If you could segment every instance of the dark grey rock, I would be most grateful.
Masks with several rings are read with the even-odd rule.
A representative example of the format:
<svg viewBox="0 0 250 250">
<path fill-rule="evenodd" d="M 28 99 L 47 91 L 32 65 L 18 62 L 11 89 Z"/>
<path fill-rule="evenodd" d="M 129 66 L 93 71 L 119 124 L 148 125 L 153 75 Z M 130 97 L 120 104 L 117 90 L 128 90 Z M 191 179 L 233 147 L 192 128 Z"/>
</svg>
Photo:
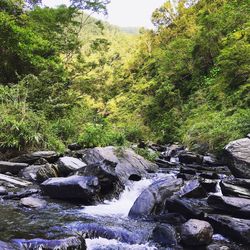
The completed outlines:
<svg viewBox="0 0 250 250">
<path fill-rule="evenodd" d="M 165 178 L 155 182 L 148 187 L 150 188 L 148 188 L 142 192 L 140 196 L 137 198 L 129 212 L 129 217 L 133 217 L 132 218 L 148 216 L 154 214 L 160 214 L 160 213 L 164 207 L 164 202 L 167 198 L 172 196 L 174 193 L 178 191 L 183 183 L 184 182 L 180 179 L 174 179 L 171 177 L 167 178 Z"/>
<path fill-rule="evenodd" d="M 5 187 L 0 186 L 0 195 L 4 195 L 8 194 L 8 192 Z"/>
<path fill-rule="evenodd" d="M 59 156 L 56 152 L 52 151 L 37 151 L 39 152 L 34 152 L 29 154 L 25 154 L 17 157 L 10 160 L 12 162 L 25 163 L 29 164 L 33 164 L 38 160 L 42 158 L 46 160 L 50 163 L 53 163 L 57 161 L 59 157 Z"/>
<path fill-rule="evenodd" d="M 183 244 L 190 246 L 197 246 L 208 245 L 212 240 L 213 233 L 213 229 L 211 225 L 208 222 L 200 220 L 195 219 L 191 219 L 185 223 L 181 226 L 181 240 Z"/>
<path fill-rule="evenodd" d="M 150 218 L 155 221 L 176 226 L 180 225 L 186 222 L 187 220 L 181 214 L 177 213 L 163 213 L 165 214 L 157 215 L 152 215 Z"/>
<path fill-rule="evenodd" d="M 244 178 L 250 178 L 250 139 L 248 138 L 243 138 L 245 139 L 241 139 L 234 141 L 230 142 L 224 149 L 224 161 L 229 165 L 230 169 L 235 177 Z"/>
<path fill-rule="evenodd" d="M 118 196 L 120 192 L 124 189 L 124 186 L 120 181 L 115 170 L 117 164 L 113 162 L 107 161 L 109 160 L 105 160 L 98 163 L 89 165 L 80 169 L 74 173 L 77 175 L 86 176 L 93 176 L 97 177 L 101 188 L 100 193 L 101 197 L 105 197 L 110 196 L 111 199 L 113 195 Z M 140 177 L 141 176 L 137 176 L 137 178 Z M 131 179 L 131 176 L 128 178 Z M 132 175 L 132 177 L 134 176 L 136 175 Z"/>
<path fill-rule="evenodd" d="M 165 247 L 174 247 L 178 245 L 178 237 L 176 232 L 173 226 L 166 224 L 162 224 L 155 227 L 152 233 L 152 237 L 153 241 L 159 244 L 160 246 Z"/>
<path fill-rule="evenodd" d="M 29 164 L 21 163 L 16 163 L 4 161 L 0 161 L 0 173 L 6 173 L 8 172 L 14 174 L 18 174 L 19 171 L 29 166 L 27 165 Z"/>
<path fill-rule="evenodd" d="M 199 181 L 201 185 L 206 191 L 206 192 L 210 193 L 211 192 L 215 193 L 217 190 L 218 181 L 217 180 L 209 179 L 200 179 Z"/>
<path fill-rule="evenodd" d="M 18 192 L 13 193 L 9 193 L 1 198 L 4 198 L 2 199 L 9 200 L 19 200 L 19 199 L 27 197 L 32 195 L 35 194 L 39 193 L 40 192 L 36 189 L 28 189 L 30 190 L 26 190 Z"/>
<path fill-rule="evenodd" d="M 24 239 L 16 239 L 12 240 L 13 244 L 17 246 L 19 250 L 53 250 L 57 249 L 70 250 L 83 250 L 87 249 L 86 247 L 85 238 L 71 237 L 70 238 L 55 240 L 54 240 L 38 239 L 40 238 L 28 240 Z"/>
<path fill-rule="evenodd" d="M 230 196 L 246 198 L 250 199 L 250 189 L 248 188 L 243 187 L 235 185 L 229 184 L 226 182 L 222 182 L 224 181 L 220 182 L 220 185 L 223 195 Z"/>
<path fill-rule="evenodd" d="M 81 148 L 81 144 L 80 146 L 78 143 L 73 143 L 69 145 L 68 144 L 68 149 L 73 151 L 78 150 L 82 149 Z"/>
<path fill-rule="evenodd" d="M 215 214 L 213 215 L 209 215 L 206 219 L 213 227 L 215 231 L 215 232 L 219 233 L 236 241 L 237 242 L 241 242 L 241 243 L 250 245 L 250 220 L 236 218 L 230 217 L 232 216 L 220 215 Z"/>
<path fill-rule="evenodd" d="M 235 197 L 230 197 L 214 195 L 210 195 L 207 200 L 207 202 L 211 207 L 219 210 L 225 213 L 234 215 L 238 217 L 245 218 L 250 218 L 250 199 L 241 198 Z"/>
<path fill-rule="evenodd" d="M 44 166 L 38 165 L 30 165 L 30 166 L 24 169 L 19 172 L 19 176 L 29 181 L 36 181 L 37 179 L 37 173 L 41 167 L 45 167 Z"/>
<path fill-rule="evenodd" d="M 201 155 L 195 154 L 191 152 L 184 152 L 180 154 L 179 155 L 179 160 L 181 163 L 188 164 L 202 164 L 203 160 L 203 157 Z"/>
<path fill-rule="evenodd" d="M 44 194 L 52 198 L 73 201 L 80 201 L 86 204 L 91 204 L 95 201 L 100 190 L 100 186 L 97 177 L 74 176 L 63 178 L 64 177 L 55 178 L 51 178 L 41 184 L 41 188 Z"/>
<path fill-rule="evenodd" d="M 202 198 L 207 196 L 206 190 L 203 187 L 200 183 L 198 179 L 194 180 L 188 181 L 180 191 L 179 193 L 180 197 L 195 198 Z"/>
<path fill-rule="evenodd" d="M 49 164 L 48 162 L 48 164 L 41 166 L 38 170 L 36 174 L 36 180 L 40 183 L 44 182 L 45 181 L 50 178 L 59 177 L 59 170 L 58 166 L 54 164 Z"/>
</svg>

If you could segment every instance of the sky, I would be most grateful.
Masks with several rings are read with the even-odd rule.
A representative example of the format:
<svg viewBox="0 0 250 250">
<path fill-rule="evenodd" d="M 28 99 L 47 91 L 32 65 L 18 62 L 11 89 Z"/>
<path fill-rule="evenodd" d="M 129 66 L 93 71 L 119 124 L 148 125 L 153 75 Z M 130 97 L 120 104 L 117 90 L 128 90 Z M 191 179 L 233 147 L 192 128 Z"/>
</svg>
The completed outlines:
<svg viewBox="0 0 250 250">
<path fill-rule="evenodd" d="M 111 0 L 111 2 L 108 6 L 108 17 L 104 18 L 103 16 L 98 16 L 94 15 L 94 16 L 102 19 L 109 22 L 109 23 L 123 27 L 141 27 L 152 28 L 153 26 L 150 20 L 152 12 L 158 7 L 159 7 L 167 0 Z M 66 0 L 43 0 L 43 4 L 51 7 L 62 4 L 66 4 L 70 1 Z"/>
</svg>

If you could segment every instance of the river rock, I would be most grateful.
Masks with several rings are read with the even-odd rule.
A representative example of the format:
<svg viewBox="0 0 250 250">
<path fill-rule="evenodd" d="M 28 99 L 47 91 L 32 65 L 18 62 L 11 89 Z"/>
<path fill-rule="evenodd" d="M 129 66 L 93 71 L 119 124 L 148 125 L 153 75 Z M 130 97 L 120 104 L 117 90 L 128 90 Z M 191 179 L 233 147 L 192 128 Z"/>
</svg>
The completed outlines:
<svg viewBox="0 0 250 250">
<path fill-rule="evenodd" d="M 250 218 L 250 199 L 241 198 L 235 197 L 230 197 L 214 195 L 210 195 L 207 200 L 207 203 L 212 207 L 219 210 L 224 212 L 224 213 L 236 215 L 238 218 L 238 216 L 242 218 Z"/>
<path fill-rule="evenodd" d="M 29 181 L 36 181 L 37 179 L 37 173 L 42 166 L 40 165 L 32 165 L 28 166 L 28 167 L 24 169 L 19 172 L 19 176 Z"/>
<path fill-rule="evenodd" d="M 36 178 L 39 183 L 43 182 L 48 179 L 51 178 L 57 177 L 61 176 L 59 174 L 59 170 L 58 166 L 54 164 L 49 164 L 49 163 L 44 165 L 39 168 L 36 174 Z"/>
<path fill-rule="evenodd" d="M 170 160 L 171 157 L 176 157 L 178 154 L 179 153 L 184 150 L 184 146 L 177 144 L 174 144 L 167 146 L 165 151 L 161 153 L 161 155 L 162 157 Z"/>
<path fill-rule="evenodd" d="M 179 193 L 180 197 L 195 198 L 201 198 L 206 197 L 207 194 L 206 191 L 200 183 L 199 180 L 195 179 L 197 180 L 192 180 L 190 181 L 183 187 Z"/>
<path fill-rule="evenodd" d="M 16 163 L 4 161 L 0 161 L 0 173 L 3 173 L 1 174 L 8 172 L 12 174 L 18 174 L 19 171 L 29 166 L 27 165 L 29 164 L 21 163 Z"/>
<path fill-rule="evenodd" d="M 243 187 L 249 189 L 250 189 L 250 179 L 238 178 L 230 178 L 223 180 L 223 182 L 229 184 L 238 186 Z"/>
<path fill-rule="evenodd" d="M 209 154 L 211 155 L 206 155 L 203 157 L 203 161 L 202 164 L 208 166 L 216 166 L 220 165 L 220 163 L 216 157 L 215 155 Z"/>
<path fill-rule="evenodd" d="M 162 224 L 155 227 L 152 233 L 152 237 L 153 241 L 157 243 L 161 246 L 163 247 L 167 247 L 171 248 L 177 246 L 178 244 L 178 237 L 176 232 L 173 226 L 166 224 Z"/>
<path fill-rule="evenodd" d="M 59 156 L 56 152 L 52 151 L 37 151 L 39 152 L 34 152 L 29 154 L 25 154 L 17 157 L 10 160 L 12 162 L 17 162 L 22 163 L 33 164 L 38 160 L 42 158 L 46 160 L 51 163 L 53 163 L 57 161 L 59 157 Z"/>
<path fill-rule="evenodd" d="M 250 139 L 248 138 L 244 138 L 242 139 L 236 140 L 229 143 L 224 149 L 224 161 L 229 165 L 230 169 L 235 177 L 244 178 L 250 178 Z"/>
<path fill-rule="evenodd" d="M 250 200 L 250 189 L 248 188 L 243 187 L 235 185 L 229 184 L 225 182 L 221 181 L 223 182 L 220 182 L 220 185 L 223 195 L 230 196 L 240 197 L 245 198 L 249 198 Z"/>
<path fill-rule="evenodd" d="M 83 156 L 83 161 L 88 164 L 94 164 L 106 160 L 113 162 L 117 164 L 115 170 L 118 177 L 122 183 L 126 183 L 131 175 L 137 175 L 143 177 L 147 176 L 147 172 L 155 172 L 158 168 L 157 164 L 152 163 L 145 159 L 141 156 L 136 154 L 133 150 L 129 149 L 121 149 L 110 146 L 111 147 L 105 147 L 103 148 L 99 147 L 92 149 L 88 149 L 84 151 Z"/>
<path fill-rule="evenodd" d="M 8 194 L 8 192 L 5 187 L 0 186 L 0 195 L 4 195 Z"/>
<path fill-rule="evenodd" d="M 172 176 L 157 181 L 150 185 L 147 189 L 143 191 L 139 197 L 137 198 L 129 212 L 129 217 L 133 217 L 132 218 L 148 216 L 152 214 L 160 214 L 160 213 L 164 207 L 164 203 L 167 198 L 172 196 L 174 193 L 178 191 L 183 183 L 184 182 L 180 179 L 175 179 L 174 180 Z"/>
<path fill-rule="evenodd" d="M 27 198 L 23 198 L 20 200 L 20 204 L 23 206 L 31 208 L 36 208 L 41 209 L 45 207 L 46 207 L 47 203 L 47 202 L 38 198 L 30 197 L 25 197 Z"/>
<path fill-rule="evenodd" d="M 52 198 L 73 201 L 81 201 L 85 204 L 91 204 L 95 201 L 96 197 L 100 190 L 99 182 L 97 177 L 74 176 L 63 178 L 64 177 L 55 178 L 51 178 L 47 180 L 41 184 L 41 188 L 44 194 L 47 195 Z"/>
<path fill-rule="evenodd" d="M 68 149 L 72 151 L 79 150 L 81 149 L 81 145 L 80 145 L 77 143 L 73 143 L 68 145 Z"/>
<path fill-rule="evenodd" d="M 9 200 L 16 200 L 30 196 L 34 194 L 37 194 L 39 191 L 36 189 L 28 189 L 30 190 L 18 191 L 20 192 L 9 193 L 1 198 L 4 198 L 2 199 Z"/>
<path fill-rule="evenodd" d="M 180 225 L 186 222 L 187 221 L 181 214 L 177 213 L 165 213 L 158 215 L 154 215 L 150 216 L 154 221 L 159 222 L 176 226 Z"/>
<path fill-rule="evenodd" d="M 65 176 L 65 177 L 70 174 L 70 173 L 86 166 L 86 164 L 82 161 L 76 158 L 72 157 L 64 156 L 66 157 L 63 157 L 59 158 L 58 163 L 57 161 L 59 174 L 61 176 Z"/>
<path fill-rule="evenodd" d="M 208 245 L 212 240 L 213 233 L 213 229 L 211 225 L 208 222 L 200 220 L 195 219 L 191 219 L 185 223 L 181 226 L 181 240 L 183 244 L 190 246 L 195 246 Z"/>
<path fill-rule="evenodd" d="M 188 164 L 202 164 L 203 160 L 203 157 L 201 155 L 195 154 L 191 152 L 184 152 L 180 154 L 179 155 L 179 160 L 181 163 Z"/>
<path fill-rule="evenodd" d="M 105 197 L 108 195 L 118 195 L 122 191 L 124 187 L 120 181 L 115 171 L 116 166 L 117 164 L 113 162 L 107 161 L 109 160 L 105 160 L 98 163 L 89 165 L 85 167 L 84 167 L 76 172 L 77 175 L 89 176 L 93 176 L 97 177 L 101 188 L 100 193 L 101 197 Z M 131 176 L 134 178 L 136 177 L 132 175 L 131 174 L 130 178 L 131 180 Z"/>
<path fill-rule="evenodd" d="M 13 244 L 17 246 L 19 250 L 53 250 L 57 249 L 70 250 L 83 250 L 87 249 L 86 247 L 85 238 L 71 237 L 70 238 L 55 240 L 54 240 L 38 239 L 40 238 L 28 240 L 22 239 L 16 239 L 12 240 Z"/>
<path fill-rule="evenodd" d="M 26 187 L 32 184 L 33 183 L 24 180 L 20 178 L 15 177 L 2 174 L 0 174 L 0 181 L 3 181 L 14 185 L 20 187 Z"/>
<path fill-rule="evenodd" d="M 204 178 L 200 179 L 199 181 L 202 186 L 208 193 L 211 192 L 215 193 L 217 190 L 218 181 L 217 180 L 209 179 L 202 179 Z"/>
<path fill-rule="evenodd" d="M 239 242 L 250 245 L 250 220 L 235 218 L 234 218 L 230 216 L 222 215 L 218 215 L 212 214 L 207 217 L 207 219 L 211 224 L 216 232 L 221 234 L 227 237 L 231 238 L 237 242 Z"/>
<path fill-rule="evenodd" d="M 201 208 L 200 204 L 196 204 L 194 205 L 191 200 L 188 200 L 173 198 L 169 199 L 166 199 L 165 204 L 165 212 L 170 213 L 178 213 L 182 215 L 187 219 L 196 218 L 196 219 L 200 219 L 204 218 L 204 213 L 201 209 Z"/>
</svg>

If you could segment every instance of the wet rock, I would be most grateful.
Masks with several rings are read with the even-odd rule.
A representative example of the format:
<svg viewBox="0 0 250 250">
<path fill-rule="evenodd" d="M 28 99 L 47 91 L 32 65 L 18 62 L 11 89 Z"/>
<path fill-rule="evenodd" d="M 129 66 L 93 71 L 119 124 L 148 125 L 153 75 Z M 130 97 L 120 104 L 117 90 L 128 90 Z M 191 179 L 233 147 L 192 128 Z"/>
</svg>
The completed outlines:
<svg viewBox="0 0 250 250">
<path fill-rule="evenodd" d="M 250 200 L 250 189 L 243 187 L 235 185 L 229 184 L 225 182 L 222 181 L 220 184 L 220 185 L 223 195 L 230 196 L 240 197 L 245 198 L 249 198 Z"/>
<path fill-rule="evenodd" d="M 129 149 L 121 149 L 113 147 L 106 147 L 102 148 L 98 147 L 93 149 L 89 149 L 82 151 L 83 157 L 83 161 L 88 164 L 94 164 L 106 160 L 113 162 L 117 164 L 115 170 L 118 177 L 122 183 L 126 183 L 132 174 L 136 174 L 142 177 L 146 177 L 148 172 L 154 172 L 158 169 L 157 165 L 146 160 L 141 156 L 137 155 L 133 150 Z"/>
<path fill-rule="evenodd" d="M 179 155 L 179 160 L 181 163 L 188 164 L 202 164 L 203 160 L 203 157 L 201 155 L 195 154 L 191 152 L 184 152 Z"/>
<path fill-rule="evenodd" d="M 72 157 L 64 156 L 66 157 L 63 157 L 59 158 L 58 163 L 57 161 L 58 166 L 59 176 L 66 176 L 70 174 L 70 173 L 86 166 L 86 164 L 82 161 L 76 158 Z"/>
<path fill-rule="evenodd" d="M 182 173 L 178 173 L 177 176 L 177 178 L 182 178 L 184 180 L 190 180 L 194 179 L 194 176 L 190 174 Z"/>
<path fill-rule="evenodd" d="M 19 172 L 19 176 L 29 181 L 36 181 L 37 177 L 37 173 L 42 166 L 40 165 L 32 165 L 24 169 Z"/>
<path fill-rule="evenodd" d="M 85 204 L 91 204 L 95 201 L 97 197 L 96 197 L 100 190 L 99 181 L 98 183 L 98 178 L 94 177 L 76 176 L 69 176 L 71 177 L 62 178 L 64 177 L 56 178 L 51 178 L 41 184 L 41 188 L 44 194 L 47 195 L 52 198 L 73 201 L 81 201 Z"/>
<path fill-rule="evenodd" d="M 212 240 L 213 233 L 213 229 L 211 225 L 208 222 L 200 220 L 195 219 L 191 219 L 185 223 L 181 226 L 181 239 L 182 243 L 188 246 L 195 246 L 208 245 Z"/>
<path fill-rule="evenodd" d="M 181 214 L 177 213 L 167 213 L 159 215 L 154 215 L 149 218 L 152 218 L 154 221 L 159 222 L 176 226 L 176 225 L 180 225 L 186 222 L 187 221 Z"/>
<path fill-rule="evenodd" d="M 220 178 L 219 174 L 211 172 L 204 172 L 200 174 L 199 173 L 199 177 L 207 179 L 216 180 L 220 179 Z"/>
<path fill-rule="evenodd" d="M 110 199 L 113 195 L 119 195 L 119 194 L 124 188 L 123 184 L 120 181 L 116 173 L 115 169 L 117 164 L 113 162 L 107 161 L 109 160 L 105 160 L 98 163 L 89 165 L 85 167 L 84 167 L 76 172 L 76 175 L 87 176 L 93 176 L 97 177 L 101 188 L 100 193 L 101 197 L 106 197 L 107 195 L 111 195 Z"/>
<path fill-rule="evenodd" d="M 26 187 L 32 184 L 33 183 L 24 180 L 20 178 L 10 176 L 2 174 L 0 174 L 0 181 L 2 181 L 12 184 L 16 186 L 22 187 Z"/>
<path fill-rule="evenodd" d="M 107 239 L 115 239 L 121 241 L 119 242 L 124 242 L 130 244 L 136 244 L 141 242 L 140 236 L 125 229 L 117 227 L 114 228 L 105 226 L 99 225 L 95 223 L 87 224 L 89 223 L 81 223 L 75 224 L 71 227 L 69 224 L 68 228 L 70 232 L 75 231 L 79 232 L 80 234 L 85 235 L 85 238 L 91 238 L 91 239 L 95 238 L 99 238 L 99 237 Z"/>
<path fill-rule="evenodd" d="M 249 189 L 250 189 L 250 179 L 236 178 L 231 179 L 233 178 L 228 179 L 230 178 L 227 179 L 222 182 L 229 184 L 238 186 L 243 187 Z"/>
<path fill-rule="evenodd" d="M 201 185 L 208 193 L 211 192 L 215 193 L 217 190 L 218 181 L 217 180 L 209 179 L 200 179 L 199 181 Z"/>
<path fill-rule="evenodd" d="M 180 197 L 195 198 L 202 198 L 207 196 L 206 190 L 203 187 L 197 179 L 196 180 L 192 180 L 190 181 L 183 187 L 179 193 Z"/>
<path fill-rule="evenodd" d="M 46 207 L 47 203 L 47 202 L 38 198 L 30 197 L 25 197 L 27 198 L 22 198 L 20 201 L 20 203 L 21 205 L 26 207 L 33 208 L 41 209 L 45 207 Z"/>
<path fill-rule="evenodd" d="M 81 149 L 81 145 L 80 145 L 77 143 L 73 143 L 69 145 L 68 144 L 68 149 L 72 151 L 79 150 Z"/>
<path fill-rule="evenodd" d="M 207 200 L 207 202 L 210 206 L 223 212 L 228 214 L 232 214 L 242 218 L 250 218 L 250 199 L 241 198 L 233 197 L 220 196 L 214 195 L 210 195 Z"/>
<path fill-rule="evenodd" d="M 15 248 L 12 244 L 1 241 L 0 242 L 0 249 L 3 250 L 17 250 L 17 248 Z"/>
<path fill-rule="evenodd" d="M 204 204 L 195 203 L 191 200 L 187 199 L 182 199 L 172 198 L 170 199 L 166 199 L 165 204 L 165 212 L 174 213 L 178 213 L 182 215 L 187 219 L 195 218 L 198 219 L 203 219 L 204 217 L 204 212 L 202 211 L 203 205 L 205 213 L 208 209 L 204 206 L 206 206 L 205 202 Z"/>
<path fill-rule="evenodd" d="M 177 144 L 174 144 L 167 146 L 164 152 L 161 153 L 161 155 L 162 157 L 170 160 L 171 157 L 176 157 L 178 154 L 179 153 L 184 150 L 184 146 Z"/>
<path fill-rule="evenodd" d="M 4 195 L 8 194 L 8 192 L 5 187 L 0 186 L 0 195 Z"/>
<path fill-rule="evenodd" d="M 185 174 L 192 175 L 196 175 L 196 170 L 190 168 L 182 167 L 180 169 L 180 173 Z"/>
<path fill-rule="evenodd" d="M 59 156 L 56 152 L 52 151 L 37 151 L 39 152 L 34 152 L 29 154 L 25 154 L 17 157 L 10 160 L 12 162 L 17 162 L 22 163 L 33 164 L 38 160 L 42 158 L 46 160 L 50 163 L 53 163 L 57 161 L 59 157 Z"/>
<path fill-rule="evenodd" d="M 59 177 L 59 170 L 57 165 L 53 164 L 48 164 L 41 166 L 38 170 L 36 176 L 37 181 L 40 183 L 44 182 L 45 181 L 50 178 Z"/>
<path fill-rule="evenodd" d="M 230 142 L 224 149 L 224 161 L 229 165 L 230 169 L 235 177 L 244 178 L 250 178 L 250 139 L 248 138 L 243 138 L 245 139 L 241 139 L 234 141 Z"/>
<path fill-rule="evenodd" d="M 250 220 L 236 218 L 230 217 L 232 216 L 220 215 L 209 215 L 206 220 L 208 220 L 211 224 L 216 232 L 221 234 L 234 240 L 237 242 L 241 242 L 241 243 L 250 245 Z"/>
<path fill-rule="evenodd" d="M 209 154 L 211 155 L 207 155 L 203 157 L 203 161 L 202 164 L 208 166 L 216 166 L 220 165 L 220 163 L 216 157 L 216 156 Z"/>
<path fill-rule="evenodd" d="M 179 164 L 168 161 L 162 159 L 158 159 L 155 161 L 158 166 L 162 168 L 173 168 L 178 166 Z"/>
<path fill-rule="evenodd" d="M 4 161 L 0 161 L 0 173 L 3 173 L 1 174 L 8 172 L 14 174 L 18 174 L 19 171 L 29 166 L 27 165 L 29 164 L 21 163 L 16 163 Z"/>
<path fill-rule="evenodd" d="M 166 224 L 162 224 L 155 227 L 152 233 L 152 237 L 153 241 L 159 244 L 160 246 L 165 247 L 174 247 L 178 245 L 178 238 L 177 234 L 175 230 L 171 225 Z"/>
<path fill-rule="evenodd" d="M 39 191 L 36 189 L 29 189 L 31 190 L 26 190 L 14 193 L 9 193 L 1 198 L 4 198 L 2 199 L 8 200 L 12 199 L 13 200 L 18 200 L 22 198 L 24 198 L 30 196 L 34 194 L 37 194 Z"/>
<path fill-rule="evenodd" d="M 171 177 L 167 178 L 165 178 L 155 182 L 148 187 L 150 188 L 148 188 L 141 193 L 141 195 L 137 198 L 129 212 L 129 217 L 135 218 L 138 217 L 142 217 L 147 216 L 153 214 L 160 214 L 163 208 L 165 199 L 172 196 L 173 194 L 179 190 L 183 182 L 181 179 L 174 179 Z"/>
<path fill-rule="evenodd" d="M 87 249 L 86 247 L 85 238 L 71 237 L 70 238 L 55 240 L 35 239 L 28 240 L 22 239 L 16 239 L 12 240 L 13 244 L 14 244 L 21 250 L 53 250 L 57 249 L 70 250 L 74 249 L 75 250 L 83 250 Z"/>
</svg>

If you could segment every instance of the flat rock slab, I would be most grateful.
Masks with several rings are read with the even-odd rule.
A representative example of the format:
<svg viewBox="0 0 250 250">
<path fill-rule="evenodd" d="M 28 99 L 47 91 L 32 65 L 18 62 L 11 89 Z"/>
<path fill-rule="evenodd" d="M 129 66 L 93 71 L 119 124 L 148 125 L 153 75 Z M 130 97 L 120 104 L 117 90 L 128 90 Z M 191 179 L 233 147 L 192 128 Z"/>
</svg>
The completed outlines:
<svg viewBox="0 0 250 250">
<path fill-rule="evenodd" d="M 46 160 L 51 163 L 53 163 L 58 160 L 59 156 L 56 152 L 52 151 L 39 151 L 28 154 L 25 154 L 17 157 L 10 160 L 12 162 L 17 162 L 22 163 L 33 164 L 38 160 L 42 159 L 42 158 Z"/>
<path fill-rule="evenodd" d="M 87 164 L 80 160 L 76 158 L 72 157 L 65 156 L 65 157 L 60 157 L 57 163 L 59 167 L 59 171 L 63 174 L 63 171 L 66 174 L 68 174 L 79 169 L 84 167 L 88 165 Z"/>
<path fill-rule="evenodd" d="M 22 187 L 26 187 L 32 184 L 33 183 L 24 180 L 20 178 L 8 176 L 9 175 L 0 174 L 0 181 L 5 181 L 14 185 Z"/>
<path fill-rule="evenodd" d="M 231 238 L 237 242 L 239 242 L 245 244 L 250 245 L 250 220 L 235 218 L 229 216 L 223 215 L 219 215 L 215 214 L 213 215 L 209 215 L 206 220 L 210 222 L 216 232 L 221 234 L 227 237 Z"/>
<path fill-rule="evenodd" d="M 239 217 L 244 218 L 250 218 L 250 199 L 241 198 L 235 197 L 231 197 L 214 195 L 210 195 L 207 200 L 207 203 L 212 207 L 219 210 L 223 211 L 223 212 L 228 214 L 232 214 Z"/>
<path fill-rule="evenodd" d="M 41 188 L 44 194 L 47 195 L 52 198 L 73 201 L 75 200 L 84 202 L 86 204 L 91 204 L 95 200 L 96 196 L 100 190 L 100 188 L 98 178 L 90 176 L 89 177 L 81 176 L 71 176 L 65 178 L 61 177 L 57 178 L 51 178 L 47 180 L 41 184 Z"/>
<path fill-rule="evenodd" d="M 248 198 L 250 199 L 250 188 L 246 188 L 241 186 L 233 185 L 222 181 L 220 184 L 220 185 L 223 195 L 233 196 L 237 197 Z"/>
<path fill-rule="evenodd" d="M 26 207 L 33 208 L 41 208 L 39 209 L 46 207 L 47 203 L 47 202 L 38 198 L 30 197 L 25 197 L 27 198 L 23 198 L 20 200 L 20 204 Z"/>
<path fill-rule="evenodd" d="M 195 179 L 197 180 L 192 180 L 185 184 L 185 185 L 181 190 L 179 193 L 180 197 L 195 198 L 203 198 L 207 196 L 206 190 L 203 187 L 199 181 L 199 180 Z"/>
<path fill-rule="evenodd" d="M 0 161 L 0 173 L 2 173 L 3 174 L 8 172 L 14 174 L 18 174 L 19 172 L 20 171 L 25 168 L 28 167 L 28 164 L 24 163 L 16 163 L 4 161 Z"/>
</svg>

